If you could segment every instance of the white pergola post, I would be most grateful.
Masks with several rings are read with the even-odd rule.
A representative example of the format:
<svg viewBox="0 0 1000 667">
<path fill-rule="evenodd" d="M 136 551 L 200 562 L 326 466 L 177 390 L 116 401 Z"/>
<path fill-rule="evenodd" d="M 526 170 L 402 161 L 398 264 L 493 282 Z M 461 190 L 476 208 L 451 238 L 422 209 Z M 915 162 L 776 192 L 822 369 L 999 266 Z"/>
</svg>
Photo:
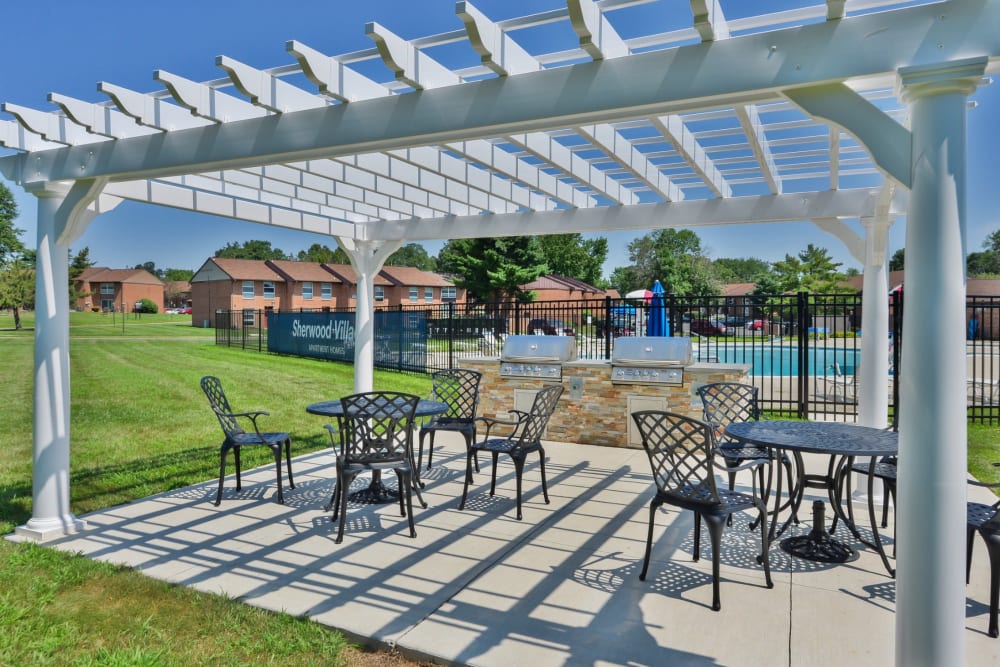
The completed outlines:
<svg viewBox="0 0 1000 667">
<path fill-rule="evenodd" d="M 41 542 L 85 529 L 86 524 L 71 513 L 69 498 L 70 427 L 68 246 L 60 242 L 59 238 L 65 228 L 66 217 L 60 215 L 60 208 L 66 200 L 65 192 L 42 191 L 34 193 L 38 199 L 37 232 L 36 302 L 34 365 L 33 456 L 33 490 L 32 517 L 27 524 L 16 529 L 17 535 Z"/>
<path fill-rule="evenodd" d="M 347 252 L 356 273 L 356 289 L 357 293 L 356 308 L 354 375 L 354 391 L 358 393 L 373 391 L 374 342 L 374 280 L 383 266 L 386 259 L 402 245 L 402 241 L 362 241 L 344 238 L 337 238 L 338 244 Z"/>
<path fill-rule="evenodd" d="M 966 101 L 985 72 L 986 57 L 929 66 L 910 67 L 899 70 L 902 97 L 909 106 L 912 138 L 912 181 L 905 247 L 907 264 L 900 383 L 899 519 L 897 523 L 896 665 L 964 665 L 966 476 L 965 343 L 965 235 Z"/>
<path fill-rule="evenodd" d="M 890 220 L 872 217 L 860 219 L 865 231 L 865 256 L 864 260 L 861 358 L 863 362 L 858 370 L 860 383 L 858 399 L 860 424 L 877 428 L 886 428 L 889 399 L 887 380 L 889 370 L 888 292 L 887 249 L 887 234 Z M 865 488 L 859 484 L 856 488 Z"/>
</svg>

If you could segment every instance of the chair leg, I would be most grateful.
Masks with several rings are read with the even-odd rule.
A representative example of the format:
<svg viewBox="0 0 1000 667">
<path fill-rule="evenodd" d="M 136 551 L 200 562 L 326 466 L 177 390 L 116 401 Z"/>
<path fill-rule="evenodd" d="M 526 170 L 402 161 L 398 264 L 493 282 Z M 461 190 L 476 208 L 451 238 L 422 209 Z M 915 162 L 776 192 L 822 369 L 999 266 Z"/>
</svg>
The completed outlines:
<svg viewBox="0 0 1000 667">
<path fill-rule="evenodd" d="M 765 580 L 767 588 L 773 588 L 774 585 L 772 580 L 769 561 L 769 552 L 770 546 L 768 537 L 767 512 L 766 504 L 763 503 L 757 507 L 760 515 L 762 552 L 757 561 L 764 566 Z"/>
<path fill-rule="evenodd" d="M 700 558 L 701 521 L 701 516 L 696 510 L 694 513 L 695 520 L 694 531 L 693 561 L 697 562 Z"/>
<path fill-rule="evenodd" d="M 547 491 L 547 484 L 545 466 L 545 462 L 546 456 L 543 448 L 539 448 L 540 462 L 540 469 L 544 502 L 548 504 L 550 503 Z"/>
<path fill-rule="evenodd" d="M 241 491 L 241 458 L 240 460 L 241 447 L 237 445 L 233 447 L 237 483 L 236 486 L 236 491 Z"/>
<path fill-rule="evenodd" d="M 494 451 L 495 452 L 491 452 L 492 456 L 492 472 L 491 479 L 490 496 L 496 495 L 495 494 L 496 474 L 498 465 L 499 453 Z"/>
<path fill-rule="evenodd" d="M 472 479 L 472 460 L 475 454 L 475 450 L 469 449 L 467 452 L 467 458 L 466 473 L 462 496 L 458 510 L 464 510 L 470 483 Z"/>
<path fill-rule="evenodd" d="M 649 513 L 649 523 L 644 560 L 643 567 L 640 573 L 639 577 L 641 581 L 645 580 L 651 555 L 651 549 L 656 511 L 662 503 L 655 495 L 650 504 Z"/>
<path fill-rule="evenodd" d="M 225 465 L 228 449 L 225 445 L 222 446 L 220 456 L 220 470 L 217 495 L 214 505 L 218 507 L 221 503 L 225 473 Z"/>
<path fill-rule="evenodd" d="M 285 447 L 285 453 L 287 472 L 288 477 L 289 481 L 289 488 L 294 489 L 295 487 L 292 474 L 291 460 L 290 447 L 290 438 L 285 441 L 284 445 Z"/>
<path fill-rule="evenodd" d="M 272 451 L 275 460 L 277 483 L 277 495 L 279 504 L 284 504 L 282 485 L 281 462 L 281 446 L 279 443 Z"/>
<path fill-rule="evenodd" d="M 708 526 L 712 551 L 713 602 L 712 603 L 712 608 L 715 612 L 721 609 L 720 594 L 720 551 L 721 539 L 725 524 L 725 519 L 713 516 L 705 516 L 704 519 Z"/>
<path fill-rule="evenodd" d="M 410 537 L 415 539 L 416 535 L 412 504 L 413 481 L 410 477 L 410 473 L 404 473 L 398 477 L 398 483 L 401 490 L 405 487 L 406 491 L 406 507 L 405 512 L 408 517 L 408 522 L 410 530 Z M 401 493 L 401 500 L 402 498 L 402 490 Z"/>
<path fill-rule="evenodd" d="M 992 533 L 983 536 L 988 550 L 990 565 L 990 594 L 989 627 L 988 633 L 990 637 L 997 638 L 1000 634 L 1000 626 L 998 626 L 998 607 L 1000 607 L 1000 534 Z"/>
<path fill-rule="evenodd" d="M 971 526 L 967 526 L 967 539 L 966 562 L 966 584 L 968 585 L 970 581 L 972 557 L 974 544 L 974 540 L 976 532 L 975 528 Z"/>
<path fill-rule="evenodd" d="M 432 461 L 436 431 L 430 431 L 430 436 L 428 452 L 427 470 L 430 470 L 432 465 Z"/>
<path fill-rule="evenodd" d="M 340 515 L 339 517 L 338 534 L 335 543 L 339 544 L 342 543 L 346 522 L 348 494 L 347 492 L 353 480 L 353 476 L 343 475 L 338 479 Z M 334 519 L 337 516 L 335 512 Z"/>
<path fill-rule="evenodd" d="M 523 456 L 519 456 L 515 457 L 512 457 L 515 469 L 516 485 L 516 516 L 517 520 L 522 520 L 522 477 L 525 460 Z"/>
</svg>

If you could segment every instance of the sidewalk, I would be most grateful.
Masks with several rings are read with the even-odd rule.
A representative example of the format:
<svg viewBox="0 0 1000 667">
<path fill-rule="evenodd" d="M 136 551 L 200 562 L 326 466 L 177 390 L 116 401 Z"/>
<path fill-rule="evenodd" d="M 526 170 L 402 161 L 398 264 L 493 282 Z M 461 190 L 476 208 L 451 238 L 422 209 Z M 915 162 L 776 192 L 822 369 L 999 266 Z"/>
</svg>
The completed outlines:
<svg viewBox="0 0 1000 667">
<path fill-rule="evenodd" d="M 895 586 L 875 553 L 862 547 L 856 561 L 834 566 L 791 558 L 774 544 L 770 552 L 774 589 L 765 589 L 762 569 L 755 561 L 760 536 L 745 529 L 749 515 L 737 516 L 723 537 L 721 611 L 711 611 L 711 562 L 707 531 L 703 531 L 702 561 L 693 563 L 691 513 L 659 512 L 648 579 L 639 582 L 652 484 L 644 451 L 558 443 L 547 444 L 550 505 L 542 503 L 536 458 L 526 467 L 524 521 L 513 520 L 513 465 L 501 457 L 496 497 L 488 496 L 490 466 L 485 456 L 464 512 L 457 511 L 464 472 L 464 445 L 460 437 L 438 434 L 434 468 L 424 474 L 427 509 L 415 508 L 418 538 L 410 539 L 397 505 L 350 507 L 343 544 L 334 544 L 336 529 L 322 508 L 332 491 L 332 457 L 327 453 L 308 454 L 293 461 L 297 489 L 286 491 L 286 505 L 277 505 L 271 465 L 245 474 L 241 493 L 229 477 L 221 506 L 213 507 L 216 480 L 87 515 L 90 531 L 49 544 L 97 559 L 132 566 L 153 577 L 205 591 L 223 593 L 261 607 L 309 617 L 370 645 L 395 645 L 403 654 L 448 664 L 490 667 L 565 665 L 823 665 L 832 663 L 881 666 L 893 664 Z M 989 575 L 985 548 L 976 544 L 966 617 L 967 665 L 1000 665 L 1000 641 L 986 636 Z M 811 517 L 806 516 L 792 534 L 808 532 Z M 848 532 L 838 529 L 838 538 L 854 543 Z"/>
</svg>

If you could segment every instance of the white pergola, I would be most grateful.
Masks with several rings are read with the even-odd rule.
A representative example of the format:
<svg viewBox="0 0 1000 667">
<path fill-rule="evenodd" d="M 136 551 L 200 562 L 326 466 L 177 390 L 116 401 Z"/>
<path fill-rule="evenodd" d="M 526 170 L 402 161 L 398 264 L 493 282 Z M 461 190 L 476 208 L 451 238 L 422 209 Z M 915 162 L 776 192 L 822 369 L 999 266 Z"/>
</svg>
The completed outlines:
<svg viewBox="0 0 1000 667">
<path fill-rule="evenodd" d="M 104 101 L 90 102 L 52 93 L 53 111 L 3 104 L 13 120 L 0 120 L 0 146 L 13 150 L 0 160 L 0 172 L 38 198 L 38 256 L 35 347 L 33 516 L 17 533 L 40 541 L 86 528 L 68 507 L 70 450 L 68 248 L 97 215 L 129 200 L 327 234 L 349 253 L 358 278 L 355 390 L 370 390 L 373 376 L 373 280 L 387 257 L 407 241 L 809 220 L 842 240 L 865 268 L 861 423 L 884 427 L 887 410 L 887 231 L 898 215 L 906 216 L 908 274 L 901 389 L 896 664 L 963 664 L 966 461 L 964 307 L 966 116 L 969 95 L 1000 67 L 1000 3 L 993 0 L 910 1 L 840 0 L 773 14 L 726 20 L 740 0 L 690 0 L 687 26 L 625 39 L 615 27 L 636 10 L 674 22 L 686 3 L 645 0 L 568 0 L 564 9 L 495 22 L 469 2 L 457 2 L 453 31 L 408 41 L 375 22 L 365 26 L 373 48 L 335 56 L 289 40 L 289 62 L 263 71 L 222 55 L 215 61 L 226 76 L 201 83 L 160 69 L 153 74 L 164 90 L 146 94 L 101 82 Z M 545 31 L 563 31 L 578 47 L 535 53 L 522 44 L 544 42 Z M 453 49 L 471 49 L 482 64 L 454 71 L 440 62 Z M 371 79 L 372 61 L 383 63 L 385 76 Z M 865 235 L 856 234 L 846 220 L 860 220 Z M 932 312 L 936 328 L 918 326 Z"/>
</svg>

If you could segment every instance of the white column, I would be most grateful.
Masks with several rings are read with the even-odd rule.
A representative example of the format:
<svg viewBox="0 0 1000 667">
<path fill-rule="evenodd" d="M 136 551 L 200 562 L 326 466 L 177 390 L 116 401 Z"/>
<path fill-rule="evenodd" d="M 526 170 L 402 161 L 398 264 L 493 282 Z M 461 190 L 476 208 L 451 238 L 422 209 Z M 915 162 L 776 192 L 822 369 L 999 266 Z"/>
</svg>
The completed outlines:
<svg viewBox="0 0 1000 667">
<path fill-rule="evenodd" d="M 896 665 L 965 665 L 964 627 L 965 621 L 966 423 L 965 396 L 965 236 L 966 102 L 985 70 L 985 57 L 931 66 L 904 68 L 899 73 L 903 99 L 909 105 L 912 141 L 912 180 L 905 248 L 907 265 L 900 379 L 900 440 L 897 539 L 896 634 Z"/>
<path fill-rule="evenodd" d="M 355 330 L 354 389 L 356 393 L 373 391 L 374 339 L 374 281 L 389 255 L 402 245 L 402 241 L 366 241 L 337 238 L 338 243 L 347 253 L 356 272 L 356 289 L 357 293 Z"/>
<path fill-rule="evenodd" d="M 858 376 L 860 386 L 858 390 L 859 424 L 877 428 L 886 428 L 889 399 L 887 380 L 889 372 L 889 342 L 887 248 L 888 219 L 862 218 L 861 223 L 865 230 L 865 252 L 863 282 L 861 361 Z"/>
<path fill-rule="evenodd" d="M 37 541 L 44 541 L 85 529 L 87 525 L 70 512 L 69 495 L 70 425 L 68 247 L 56 241 L 63 232 L 65 216 L 59 216 L 59 208 L 64 202 L 64 193 L 37 192 L 38 200 L 34 376 L 33 449 L 33 494 L 32 517 L 26 524 L 15 529 L 18 536 Z"/>
</svg>

